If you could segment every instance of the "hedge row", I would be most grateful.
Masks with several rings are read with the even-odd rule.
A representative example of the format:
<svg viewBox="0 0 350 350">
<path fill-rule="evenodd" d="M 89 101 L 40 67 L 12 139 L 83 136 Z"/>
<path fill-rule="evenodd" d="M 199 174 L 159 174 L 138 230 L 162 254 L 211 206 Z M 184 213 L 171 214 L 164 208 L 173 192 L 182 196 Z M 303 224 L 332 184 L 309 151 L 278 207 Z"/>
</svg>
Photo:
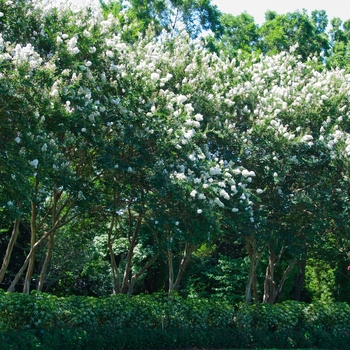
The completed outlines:
<svg viewBox="0 0 350 350">
<path fill-rule="evenodd" d="M 272 348 L 277 349 L 305 348 L 328 349 L 349 349 L 349 335 L 339 335 L 333 336 L 321 330 L 308 331 L 276 332 L 266 332 L 255 330 L 245 332 L 233 329 L 216 329 L 202 330 L 194 332 L 188 329 L 176 329 L 169 331 L 159 329 L 155 330 L 146 329 L 118 329 L 107 327 L 99 327 L 95 329 L 68 328 L 60 329 L 53 329 L 49 331 L 40 331 L 30 330 L 4 333 L 0 332 L 0 349 L 9 350 L 15 349 L 22 350 L 32 349 L 59 350 L 121 350 L 192 349 L 215 349 Z"/>
<path fill-rule="evenodd" d="M 203 299 L 186 299 L 176 296 L 170 299 L 160 295 L 144 295 L 129 297 L 123 295 L 98 298 L 72 296 L 67 298 L 61 298 L 38 292 L 27 295 L 0 291 L 0 348 L 7 349 L 163 349 L 174 349 L 194 347 L 199 348 L 247 348 L 272 347 L 276 348 L 311 347 L 333 349 L 347 349 L 350 338 L 350 306 L 345 303 L 327 303 L 308 304 L 290 301 L 274 305 L 244 305 L 234 306 L 222 301 Z"/>
</svg>

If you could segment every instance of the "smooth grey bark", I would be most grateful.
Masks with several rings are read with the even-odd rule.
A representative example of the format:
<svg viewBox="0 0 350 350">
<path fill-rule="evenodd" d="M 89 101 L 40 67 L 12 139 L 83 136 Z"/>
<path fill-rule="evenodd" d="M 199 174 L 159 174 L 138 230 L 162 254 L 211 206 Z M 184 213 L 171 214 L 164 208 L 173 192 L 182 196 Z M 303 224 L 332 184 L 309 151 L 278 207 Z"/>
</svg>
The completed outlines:
<svg viewBox="0 0 350 350">
<path fill-rule="evenodd" d="M 121 291 L 122 294 L 127 294 L 130 275 L 131 270 L 132 266 L 132 259 L 134 254 L 134 250 L 140 229 L 142 220 L 142 216 L 143 215 L 139 214 L 137 220 L 136 226 L 131 236 L 130 231 L 128 236 L 129 246 L 124 273 Z M 129 215 L 130 223 L 131 221 L 131 214 L 129 210 Z"/>
<path fill-rule="evenodd" d="M 21 220 L 19 216 L 14 222 L 12 231 L 10 239 L 8 243 L 7 247 L 0 271 L 0 283 L 2 282 L 5 276 L 11 257 L 13 249 L 18 237 L 19 231 L 19 227 Z"/>
<path fill-rule="evenodd" d="M 264 284 L 264 288 L 263 303 L 274 304 L 277 298 L 282 292 L 285 281 L 292 271 L 298 259 L 294 258 L 290 260 L 287 267 L 284 271 L 280 281 L 277 285 L 275 278 L 275 271 L 279 264 L 283 253 L 285 249 L 284 245 L 277 256 L 274 250 L 269 244 L 269 254 L 268 265 L 266 269 L 265 279 Z"/>
<path fill-rule="evenodd" d="M 250 265 L 248 278 L 245 290 L 245 303 L 251 303 L 252 299 L 252 292 L 253 294 L 255 303 L 258 303 L 257 282 L 257 273 L 256 273 L 259 262 L 263 252 L 263 249 L 258 250 L 257 245 L 256 239 L 253 237 L 245 237 L 245 246 L 249 256 L 250 260 Z"/>
<path fill-rule="evenodd" d="M 54 241 L 55 236 L 56 232 L 54 232 L 50 235 L 44 262 L 41 271 L 39 278 L 38 285 L 38 287 L 37 287 L 39 291 L 43 291 L 44 284 L 46 277 L 49 265 L 51 261 L 53 253 Z M 51 212 L 52 212 L 51 223 L 53 227 L 58 218 L 57 207 L 57 205 L 62 193 L 55 189 L 53 193 L 53 204 Z"/>
</svg>

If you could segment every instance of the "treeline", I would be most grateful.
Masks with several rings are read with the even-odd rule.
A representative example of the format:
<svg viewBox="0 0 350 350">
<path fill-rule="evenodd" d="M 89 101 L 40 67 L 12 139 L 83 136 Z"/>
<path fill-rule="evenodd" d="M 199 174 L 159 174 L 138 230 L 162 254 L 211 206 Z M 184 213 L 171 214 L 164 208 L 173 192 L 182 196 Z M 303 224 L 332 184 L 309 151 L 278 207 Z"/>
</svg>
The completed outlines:
<svg viewBox="0 0 350 350">
<path fill-rule="evenodd" d="M 102 9 L 86 8 L 76 11 L 64 4 L 58 7 L 47 6 L 40 0 L 11 2 L 0 0 L 0 253 L 3 258 L 0 270 L 0 282 L 3 289 L 28 293 L 33 289 L 60 295 L 95 295 L 152 293 L 160 291 L 205 297 L 213 295 L 235 301 L 274 303 L 288 299 L 349 301 L 349 219 L 350 85 L 345 54 L 336 55 L 336 50 L 347 49 L 347 25 L 335 20 L 328 36 L 326 14 L 320 10 L 308 16 L 304 11 L 280 16 L 269 11 L 265 24 L 259 28 L 247 13 L 236 17 L 221 14 L 208 2 L 154 2 L 131 1 L 129 6 L 119 2 L 102 4 Z M 199 34 L 210 29 L 212 33 L 200 38 Z"/>
<path fill-rule="evenodd" d="M 314 10 L 310 11 L 303 9 L 293 12 L 282 14 L 269 10 L 265 14 L 265 21 L 262 25 L 258 25 L 250 14 L 245 12 L 237 16 L 220 12 L 209 0 L 205 1 L 190 0 L 186 1 L 153 1 L 135 0 L 126 2 L 122 0 L 109 2 L 100 0 L 101 5 L 105 14 L 112 12 L 118 18 L 122 10 L 129 18 L 136 19 L 138 24 L 135 28 L 135 37 L 140 30 L 143 34 L 152 22 L 158 34 L 163 30 L 171 31 L 177 28 L 185 28 L 191 37 L 195 38 L 205 33 L 207 48 L 219 54 L 223 54 L 232 58 L 242 54 L 246 58 L 253 53 L 261 53 L 265 55 L 271 55 L 286 51 L 296 45 L 295 54 L 300 55 L 303 61 L 312 56 L 317 55 L 322 63 L 329 69 L 337 67 L 348 70 L 349 59 L 350 19 L 343 22 L 339 17 L 329 18 L 325 10 Z"/>
</svg>

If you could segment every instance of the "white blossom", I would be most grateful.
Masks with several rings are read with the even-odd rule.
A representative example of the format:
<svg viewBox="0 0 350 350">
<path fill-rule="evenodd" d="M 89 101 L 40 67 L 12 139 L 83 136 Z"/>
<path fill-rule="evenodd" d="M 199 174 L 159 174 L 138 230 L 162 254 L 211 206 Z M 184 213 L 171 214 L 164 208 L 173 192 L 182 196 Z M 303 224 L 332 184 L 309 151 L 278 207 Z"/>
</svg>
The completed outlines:
<svg viewBox="0 0 350 350">
<path fill-rule="evenodd" d="M 218 166 L 214 167 L 211 167 L 209 171 L 209 174 L 212 175 L 220 175 L 222 171 L 221 170 Z"/>
<path fill-rule="evenodd" d="M 195 197 L 197 193 L 197 191 L 196 190 L 192 190 L 190 194 L 191 197 Z"/>
<path fill-rule="evenodd" d="M 189 130 L 188 130 L 184 133 L 184 137 L 187 139 L 191 139 L 195 134 L 195 130 L 193 129 Z"/>
<path fill-rule="evenodd" d="M 245 169 L 242 171 L 242 175 L 245 177 L 253 177 L 255 176 L 255 172 L 253 171 L 249 171 Z"/>
<path fill-rule="evenodd" d="M 77 46 L 76 48 L 77 42 L 77 38 L 75 35 L 74 37 L 67 41 L 67 48 L 68 52 L 72 55 L 75 55 L 80 52 L 79 48 Z"/>
<path fill-rule="evenodd" d="M 150 80 L 157 81 L 160 79 L 160 75 L 157 73 L 152 73 L 150 77 L 152 79 Z"/>
<path fill-rule="evenodd" d="M 35 168 L 37 168 L 39 162 L 38 159 L 33 159 L 35 160 L 30 161 L 30 165 L 34 167 Z"/>
<path fill-rule="evenodd" d="M 229 194 L 223 189 L 221 189 L 219 193 L 219 195 L 227 200 L 231 199 L 230 198 Z"/>
<path fill-rule="evenodd" d="M 180 104 L 181 104 L 187 100 L 187 97 L 183 95 L 179 95 L 177 98 L 177 103 Z"/>
<path fill-rule="evenodd" d="M 222 202 L 221 201 L 217 196 L 214 201 L 219 207 L 225 207 L 224 203 Z"/>
<path fill-rule="evenodd" d="M 307 142 L 313 140 L 313 137 L 310 135 L 304 135 L 301 140 L 303 142 Z"/>
</svg>

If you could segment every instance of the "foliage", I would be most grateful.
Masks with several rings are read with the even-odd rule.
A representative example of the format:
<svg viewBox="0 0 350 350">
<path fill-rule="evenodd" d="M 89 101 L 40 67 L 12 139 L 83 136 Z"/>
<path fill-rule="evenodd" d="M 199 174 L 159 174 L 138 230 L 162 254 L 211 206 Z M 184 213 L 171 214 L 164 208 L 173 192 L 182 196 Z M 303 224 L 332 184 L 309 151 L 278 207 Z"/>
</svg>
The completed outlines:
<svg viewBox="0 0 350 350">
<path fill-rule="evenodd" d="M 86 8 L 76 11 L 64 6 L 47 6 L 40 0 L 12 2 L 1 0 L 0 35 L 0 120 L 3 126 L 0 131 L 0 180 L 1 234 L 10 229 L 12 220 L 21 220 L 30 231 L 30 241 L 20 229 L 26 257 L 22 266 L 12 265 L 6 280 L 13 278 L 8 290 L 15 290 L 16 283 L 23 283 L 25 293 L 33 286 L 40 289 L 51 286 L 58 294 L 71 293 L 76 284 L 90 283 L 90 294 L 129 293 L 145 290 L 136 282 L 145 281 L 153 263 L 168 265 L 162 271 L 163 287 L 170 293 L 182 289 L 193 294 L 197 286 L 180 284 L 186 268 L 201 247 L 220 245 L 228 237 L 232 247 L 242 250 L 239 256 L 222 256 L 213 249 L 208 255 L 219 264 L 205 274 L 210 286 L 201 288 L 236 297 L 244 289 L 242 275 L 246 277 L 245 300 L 251 302 L 253 292 L 256 303 L 262 294 L 264 302 L 274 303 L 281 294 L 285 281 L 303 259 L 309 263 L 326 250 L 334 259 L 332 269 L 346 264 L 349 233 L 349 104 L 350 82 L 343 69 L 326 69 L 347 64 L 332 59 L 326 35 L 327 17 L 323 11 L 313 12 L 310 18 L 304 11 L 280 15 L 269 11 L 264 25 L 259 29 L 247 13 L 237 17 L 221 16 L 209 1 L 169 1 L 137 1 L 102 4 L 102 9 Z M 346 51 L 348 23 L 332 20 L 332 48 Z M 215 33 L 217 55 L 206 48 L 206 38 L 193 40 L 201 30 L 211 28 Z M 258 262 L 266 271 L 264 283 L 258 280 Z M 181 31 L 173 21 L 177 14 L 188 31 Z M 64 293 L 63 278 L 73 286 Z M 330 299 L 338 292 L 328 289 Z M 185 303 L 179 313 L 187 313 Z M 90 310 L 89 303 L 81 306 Z"/>
<path fill-rule="evenodd" d="M 209 30 L 215 33 L 220 33 L 220 13 L 216 5 L 213 5 L 210 0 L 201 1 L 195 0 L 167 1 L 161 0 L 143 1 L 145 0 L 132 0 L 127 2 L 122 0 L 108 2 L 100 0 L 102 9 L 105 15 L 112 13 L 118 17 L 121 11 L 125 11 L 126 15 L 131 19 L 137 21 L 137 27 L 134 34 L 137 36 L 137 31 L 145 33 L 150 24 L 155 25 L 157 35 L 163 30 L 171 32 L 177 32 L 184 27 L 193 39 L 197 37 L 204 31 Z"/>
<path fill-rule="evenodd" d="M 184 299 L 174 295 L 171 299 L 163 295 L 129 297 L 121 295 L 102 298 L 77 297 L 61 298 L 53 297 L 48 294 L 34 293 L 29 295 L 0 292 L 1 311 L 0 340 L 9 348 L 17 346 L 23 349 L 39 346 L 49 349 L 60 349 L 63 345 L 68 349 L 127 349 L 204 347 L 221 348 L 269 347 L 273 346 L 286 347 L 310 347 L 346 349 L 349 329 L 350 308 L 346 303 L 323 303 L 307 304 L 295 302 L 286 302 L 274 305 L 263 304 L 255 305 L 242 305 L 237 308 L 223 301 L 213 301 L 209 299 Z M 34 307 L 35 317 L 28 315 Z M 11 309 L 11 314 L 5 310 Z"/>
</svg>

